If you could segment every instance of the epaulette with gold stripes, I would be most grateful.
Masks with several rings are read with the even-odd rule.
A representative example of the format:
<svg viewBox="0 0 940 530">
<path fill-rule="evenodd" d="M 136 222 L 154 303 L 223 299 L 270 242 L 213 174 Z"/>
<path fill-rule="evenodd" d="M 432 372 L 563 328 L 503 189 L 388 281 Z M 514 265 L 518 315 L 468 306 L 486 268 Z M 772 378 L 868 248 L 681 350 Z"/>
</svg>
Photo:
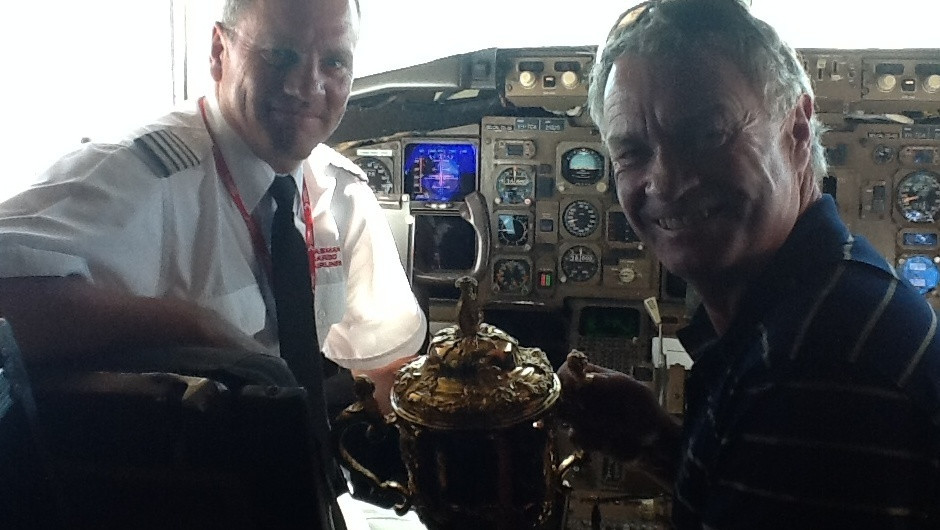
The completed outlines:
<svg viewBox="0 0 940 530">
<path fill-rule="evenodd" d="M 144 155 L 148 163 L 160 177 L 167 177 L 182 170 L 193 167 L 199 164 L 200 158 L 178 135 L 171 131 L 162 129 L 144 135 L 134 140 L 134 148 Z"/>
</svg>

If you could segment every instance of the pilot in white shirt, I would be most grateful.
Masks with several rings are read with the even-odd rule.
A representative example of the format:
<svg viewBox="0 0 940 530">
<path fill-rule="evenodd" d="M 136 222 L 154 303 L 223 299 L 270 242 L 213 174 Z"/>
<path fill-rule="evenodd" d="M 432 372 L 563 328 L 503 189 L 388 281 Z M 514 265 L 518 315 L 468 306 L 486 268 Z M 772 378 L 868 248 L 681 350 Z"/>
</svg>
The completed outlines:
<svg viewBox="0 0 940 530">
<path fill-rule="evenodd" d="M 36 185 L 0 205 L 0 277 L 80 275 L 95 285 L 114 287 L 141 296 L 185 299 L 212 310 L 259 343 L 268 353 L 278 352 L 273 296 L 248 225 L 253 223 L 266 240 L 275 206 L 267 190 L 275 175 L 271 167 L 253 155 L 221 116 L 214 98 L 205 98 L 204 114 L 197 103 L 166 116 L 123 141 L 111 144 L 88 144 L 57 162 Z M 404 274 L 387 222 L 360 169 L 322 143 L 292 174 L 299 186 L 304 183 L 312 209 L 313 243 L 315 250 L 315 314 L 319 343 L 325 355 L 339 365 L 354 370 L 371 370 L 415 354 L 425 339 L 426 322 Z M 213 138 L 229 170 L 238 197 L 251 216 L 245 220 L 219 172 L 213 153 Z M 295 220 L 302 234 L 305 227 L 301 196 L 297 194 Z"/>
</svg>

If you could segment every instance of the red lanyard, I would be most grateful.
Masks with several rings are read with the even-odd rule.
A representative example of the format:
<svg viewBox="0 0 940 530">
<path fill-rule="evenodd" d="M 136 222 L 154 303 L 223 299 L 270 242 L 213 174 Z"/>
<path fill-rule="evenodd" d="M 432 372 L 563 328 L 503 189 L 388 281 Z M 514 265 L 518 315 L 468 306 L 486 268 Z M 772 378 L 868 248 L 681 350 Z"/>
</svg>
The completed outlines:
<svg viewBox="0 0 940 530">
<path fill-rule="evenodd" d="M 199 99 L 199 107 L 208 132 L 213 141 L 213 153 L 218 174 L 244 221 L 249 233 L 256 251 L 261 258 L 268 276 L 270 279 L 272 269 L 271 256 L 266 242 L 254 218 L 250 215 L 235 184 L 234 180 L 215 139 L 210 128 L 205 107 L 205 97 Z M 314 238 L 312 209 L 306 184 L 306 172 L 302 181 L 302 197 L 303 215 L 305 227 L 305 237 L 311 281 L 311 285 L 315 290 L 316 282 L 316 276 Z"/>
</svg>

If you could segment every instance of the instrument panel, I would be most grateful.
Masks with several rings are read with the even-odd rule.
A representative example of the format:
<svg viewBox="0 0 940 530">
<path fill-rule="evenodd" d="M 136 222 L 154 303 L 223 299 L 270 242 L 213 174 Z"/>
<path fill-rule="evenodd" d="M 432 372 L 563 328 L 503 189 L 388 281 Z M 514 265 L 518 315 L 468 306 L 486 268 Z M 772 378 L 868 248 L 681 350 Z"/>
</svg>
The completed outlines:
<svg viewBox="0 0 940 530">
<path fill-rule="evenodd" d="M 938 222 L 940 214 L 940 50 L 802 50 L 804 63 L 816 90 L 818 116 L 829 129 L 823 139 L 830 171 L 824 182 L 824 190 L 835 197 L 841 216 L 852 232 L 865 236 L 895 266 L 899 276 L 927 298 L 935 310 L 940 308 L 940 297 L 937 292 L 940 258 Z"/>
<path fill-rule="evenodd" d="M 853 232 L 863 234 L 896 266 L 898 273 L 916 289 L 926 296 L 935 308 L 940 305 L 936 290 L 938 284 L 940 253 L 938 222 L 940 218 L 940 158 L 936 154 L 940 141 L 940 127 L 893 124 L 848 123 L 826 134 L 825 140 L 829 149 L 831 189 L 840 207 L 840 214 Z"/>
<path fill-rule="evenodd" d="M 572 300 L 640 300 L 653 296 L 683 312 L 683 293 L 666 292 L 667 275 L 633 232 L 617 202 L 611 181 L 610 161 L 600 137 L 583 108 L 591 56 L 587 50 L 520 50 L 498 51 L 495 57 L 469 54 L 473 73 L 486 72 L 488 77 L 470 78 L 478 99 L 492 97 L 494 104 L 475 113 L 437 111 L 441 128 L 405 131 L 383 138 L 359 138 L 354 148 L 344 150 L 364 171 L 377 198 L 387 208 L 407 208 L 411 215 L 460 215 L 467 195 L 475 195 L 487 215 L 475 219 L 475 236 L 451 246 L 483 257 L 476 271 L 485 305 L 557 310 Z M 816 91 L 817 114 L 828 130 L 823 138 L 830 169 L 823 183 L 824 191 L 833 195 L 849 228 L 871 240 L 907 281 L 940 308 L 940 226 L 940 55 L 939 50 L 800 50 Z M 433 238 L 417 238 L 408 252 L 421 253 L 421 247 L 446 244 Z"/>
<path fill-rule="evenodd" d="M 493 265 L 489 275 L 481 279 L 491 304 L 511 304 L 522 301 L 545 307 L 560 307 L 568 297 L 641 297 L 655 294 L 658 271 L 654 259 L 642 251 L 638 242 L 625 237 L 626 223 L 610 185 L 610 161 L 595 128 L 571 123 L 566 119 L 488 116 L 481 120 L 481 167 L 480 192 L 490 213 L 490 231 L 495 235 L 491 258 Z M 634 255 L 626 255 L 622 249 L 627 246 L 633 246 Z"/>
<path fill-rule="evenodd" d="M 488 232 L 491 243 L 485 274 L 479 279 L 486 301 L 494 305 L 533 304 L 547 308 L 560 308 L 568 297 L 640 298 L 657 295 L 659 269 L 654 257 L 644 250 L 619 207 L 610 182 L 610 161 L 594 127 L 575 125 L 558 118 L 522 118 L 489 116 L 482 118 L 480 138 L 460 137 L 408 138 L 361 147 L 346 153 L 364 172 L 379 202 L 388 209 L 406 203 L 413 216 L 442 215 L 459 216 L 460 205 L 468 193 L 478 192 L 488 213 L 486 227 L 475 227 Z M 421 237 L 412 242 L 416 255 L 426 246 L 445 247 L 447 243 L 435 237 Z M 454 246 L 473 249 L 473 243 L 450 241 Z M 475 156 L 479 145 L 479 164 Z"/>
</svg>

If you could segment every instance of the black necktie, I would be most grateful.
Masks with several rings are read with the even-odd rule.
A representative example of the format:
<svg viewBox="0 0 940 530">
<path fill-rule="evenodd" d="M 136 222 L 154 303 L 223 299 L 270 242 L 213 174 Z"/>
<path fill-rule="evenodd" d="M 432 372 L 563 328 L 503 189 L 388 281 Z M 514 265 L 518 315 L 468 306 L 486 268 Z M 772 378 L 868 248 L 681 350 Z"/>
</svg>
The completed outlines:
<svg viewBox="0 0 940 530">
<path fill-rule="evenodd" d="M 336 499 L 330 480 L 331 474 L 338 473 L 329 448 L 329 426 L 323 389 L 323 366 L 316 333 L 314 314 L 314 299 L 306 244 L 294 221 L 294 199 L 297 191 L 294 179 L 289 175 L 275 176 L 270 192 L 277 206 L 273 217 L 271 239 L 272 283 L 275 302 L 281 355 L 307 393 L 312 433 L 318 444 L 318 455 L 322 472 L 317 478 L 324 481 L 317 491 L 320 498 L 320 516 L 329 518 L 331 499 Z M 325 529 L 333 527 L 326 519 L 322 519 L 321 526 Z"/>
<path fill-rule="evenodd" d="M 319 357 L 319 349 L 316 337 L 310 270 L 304 238 L 296 228 L 294 220 L 294 200 L 296 193 L 295 180 L 289 175 L 276 176 L 271 187 L 271 193 L 277 205 L 273 218 L 271 242 L 272 272 L 272 283 L 275 301 L 281 355 L 292 369 L 301 384 L 306 387 L 313 381 L 305 380 Z M 309 393 L 320 389 L 307 387 Z"/>
</svg>

